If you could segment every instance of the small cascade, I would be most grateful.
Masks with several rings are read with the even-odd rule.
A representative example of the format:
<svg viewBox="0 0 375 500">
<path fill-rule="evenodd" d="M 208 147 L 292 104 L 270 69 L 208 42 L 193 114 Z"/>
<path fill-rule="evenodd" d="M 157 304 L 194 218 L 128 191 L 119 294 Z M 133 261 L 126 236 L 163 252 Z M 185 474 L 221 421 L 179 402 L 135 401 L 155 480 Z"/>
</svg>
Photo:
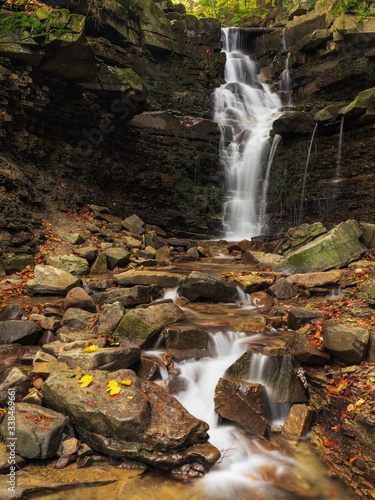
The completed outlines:
<svg viewBox="0 0 375 500">
<path fill-rule="evenodd" d="M 279 143 L 280 143 L 282 136 L 275 134 L 272 144 L 267 164 L 265 179 L 263 185 L 262 195 L 261 199 L 260 220 L 262 226 L 266 226 L 266 217 L 267 199 L 269 183 L 269 177 L 273 160 Z"/>
<path fill-rule="evenodd" d="M 227 57 L 225 72 L 226 83 L 215 91 L 215 121 L 219 124 L 221 132 L 220 155 L 226 173 L 228 192 L 228 199 L 224 205 L 224 225 L 227 239 L 249 239 L 264 232 L 261 219 L 262 207 L 260 201 L 269 151 L 269 135 L 274 119 L 278 116 L 278 112 L 281 102 L 277 94 L 271 92 L 268 86 L 262 83 L 259 78 L 257 64 L 246 55 L 240 48 L 240 30 L 235 28 L 224 28 L 222 32 L 224 41 L 224 51 Z"/>
<path fill-rule="evenodd" d="M 340 128 L 339 139 L 338 156 L 336 174 L 336 179 L 334 180 L 338 181 L 340 180 L 341 170 L 341 166 L 342 146 L 343 137 L 344 125 L 344 116 L 341 117 Z"/>
<path fill-rule="evenodd" d="M 286 99 L 285 105 L 290 106 L 292 105 L 292 81 L 289 70 L 289 65 L 290 53 L 288 51 L 283 72 L 282 72 L 279 84 L 279 91 L 283 93 L 287 98 Z M 287 52 L 287 46 L 285 33 L 286 31 L 285 28 L 282 32 L 282 49 Z"/>
<path fill-rule="evenodd" d="M 314 127 L 308 151 L 304 175 L 303 177 L 302 190 L 300 206 L 299 217 L 299 224 L 301 224 L 303 220 L 304 214 L 304 205 L 305 187 L 308 168 L 311 153 L 312 149 L 313 143 L 318 125 L 318 121 Z"/>
</svg>

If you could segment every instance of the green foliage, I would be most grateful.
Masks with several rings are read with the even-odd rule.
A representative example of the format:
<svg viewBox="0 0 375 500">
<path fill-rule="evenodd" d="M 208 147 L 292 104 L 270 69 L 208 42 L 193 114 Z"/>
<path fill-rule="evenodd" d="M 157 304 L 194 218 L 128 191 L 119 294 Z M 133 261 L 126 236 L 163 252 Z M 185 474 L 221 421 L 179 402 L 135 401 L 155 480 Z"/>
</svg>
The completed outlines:
<svg viewBox="0 0 375 500">
<path fill-rule="evenodd" d="M 7 34 L 17 32 L 19 32 L 22 38 L 29 37 L 31 33 L 36 35 L 44 33 L 44 28 L 41 22 L 35 16 L 22 13 L 19 13 L 14 15 L 10 15 L 0 20 L 0 33 Z"/>
<path fill-rule="evenodd" d="M 364 17 L 369 17 L 375 15 L 375 11 L 370 9 L 373 4 L 373 0 L 340 0 L 336 5 L 332 12 L 335 17 L 342 14 L 355 14 L 360 20 Z"/>
</svg>

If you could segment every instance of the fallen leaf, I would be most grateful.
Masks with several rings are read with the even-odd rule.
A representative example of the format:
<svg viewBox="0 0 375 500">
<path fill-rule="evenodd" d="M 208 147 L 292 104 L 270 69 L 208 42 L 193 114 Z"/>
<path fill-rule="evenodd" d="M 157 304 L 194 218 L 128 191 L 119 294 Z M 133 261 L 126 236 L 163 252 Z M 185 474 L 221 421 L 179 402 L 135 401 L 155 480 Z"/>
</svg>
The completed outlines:
<svg viewBox="0 0 375 500">
<path fill-rule="evenodd" d="M 351 463 L 361 456 L 361 454 L 358 454 L 350 458 L 349 462 L 350 460 L 350 464 Z"/>
<path fill-rule="evenodd" d="M 129 386 L 132 385 L 132 381 L 128 380 L 124 380 L 120 383 L 123 385 Z"/>
<path fill-rule="evenodd" d="M 82 351 L 84 352 L 95 352 L 98 348 L 98 346 L 96 345 L 91 345 L 89 346 Z"/>
<path fill-rule="evenodd" d="M 80 384 L 81 384 L 81 388 L 84 388 L 89 386 L 93 380 L 93 377 L 89 375 L 83 375 L 81 379 L 77 382 Z"/>
</svg>

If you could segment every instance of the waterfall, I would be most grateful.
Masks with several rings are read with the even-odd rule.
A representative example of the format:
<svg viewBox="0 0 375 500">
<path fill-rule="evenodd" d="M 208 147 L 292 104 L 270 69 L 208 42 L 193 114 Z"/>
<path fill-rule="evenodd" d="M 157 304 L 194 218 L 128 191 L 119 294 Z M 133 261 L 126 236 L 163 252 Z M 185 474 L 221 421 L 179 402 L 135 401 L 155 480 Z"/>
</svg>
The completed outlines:
<svg viewBox="0 0 375 500">
<path fill-rule="evenodd" d="M 279 90 L 284 93 L 287 97 L 287 101 L 286 105 L 291 106 L 292 104 L 292 99 L 291 95 L 292 87 L 292 81 L 289 70 L 289 64 L 290 52 L 288 52 L 286 57 L 284 69 L 281 75 L 281 79 L 279 85 Z M 285 28 L 282 32 L 282 49 L 287 52 L 287 46 L 285 32 Z"/>
<path fill-rule="evenodd" d="M 225 170 L 228 192 L 228 198 L 224 206 L 224 225 L 227 239 L 249 239 L 264 232 L 262 217 L 263 212 L 261 199 L 262 193 L 262 183 L 266 182 L 265 175 L 267 158 L 270 147 L 268 139 L 272 124 L 277 115 L 281 102 L 278 96 L 270 91 L 269 87 L 259 80 L 257 64 L 250 57 L 240 50 L 240 30 L 235 28 L 223 28 L 224 49 L 227 59 L 225 70 L 226 83 L 215 90 L 215 121 L 219 124 L 221 132 L 220 152 L 221 160 Z"/>
<path fill-rule="evenodd" d="M 299 223 L 302 223 L 303 219 L 304 211 L 303 209 L 304 205 L 304 200 L 305 188 L 307 173 L 309 162 L 310 157 L 312 149 L 314 139 L 318 125 L 318 121 L 314 127 L 309 147 L 308 151 L 303 180 L 302 189 L 302 193 L 301 197 L 300 208 Z"/>
</svg>

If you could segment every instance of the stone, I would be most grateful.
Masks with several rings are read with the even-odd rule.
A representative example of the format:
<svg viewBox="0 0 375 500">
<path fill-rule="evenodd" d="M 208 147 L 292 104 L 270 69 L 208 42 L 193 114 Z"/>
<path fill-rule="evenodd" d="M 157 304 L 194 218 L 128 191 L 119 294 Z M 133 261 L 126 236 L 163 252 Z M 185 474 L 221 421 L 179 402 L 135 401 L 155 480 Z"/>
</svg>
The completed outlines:
<svg viewBox="0 0 375 500">
<path fill-rule="evenodd" d="M 47 317 L 40 314 L 30 314 L 29 319 L 35 322 L 40 328 L 54 332 L 61 326 L 60 319 L 55 317 Z"/>
<path fill-rule="evenodd" d="M 9 304 L 1 308 L 0 313 L 0 322 L 10 320 L 20 320 L 22 317 L 24 313 L 24 309 L 21 305 L 17 304 Z"/>
<path fill-rule="evenodd" d="M 26 292 L 32 294 L 37 294 L 44 295 L 48 294 L 59 295 L 66 295 L 71 289 L 80 285 L 80 279 L 65 271 L 51 266 L 41 265 L 37 265 L 34 269 L 34 279 L 29 280 L 26 284 Z"/>
<path fill-rule="evenodd" d="M 333 285 L 339 283 L 341 276 L 341 272 L 338 270 L 332 270 L 334 271 L 318 272 L 312 273 L 294 274 L 287 277 L 286 279 L 291 285 L 295 284 L 299 286 L 303 286 L 307 288 L 321 287 Z"/>
<path fill-rule="evenodd" d="M 34 386 L 34 390 L 30 389 L 29 391 L 33 391 L 27 394 L 24 398 L 23 397 L 21 403 L 26 403 L 34 405 L 42 405 L 43 399 L 41 395 L 35 387 Z M 44 381 L 41 378 L 42 382 Z"/>
<path fill-rule="evenodd" d="M 85 246 L 87 247 L 83 247 L 75 249 L 74 250 L 75 254 L 79 256 L 80 258 L 85 259 L 88 263 L 92 263 L 97 257 L 99 251 L 97 247 Z"/>
<path fill-rule="evenodd" d="M 358 240 L 362 233 L 357 222 L 353 220 L 349 220 L 340 224 L 327 233 L 291 253 L 274 268 L 274 270 L 284 272 L 288 274 L 307 273 L 324 271 L 330 269 L 343 267 L 352 261 L 357 260 L 366 249 Z"/>
<path fill-rule="evenodd" d="M 293 307 L 288 313 L 288 329 L 294 330 L 298 330 L 304 325 L 314 320 L 318 320 L 322 319 L 324 315 L 321 311 L 315 310 L 311 308 L 299 308 Z"/>
<path fill-rule="evenodd" d="M 129 249 L 140 249 L 142 246 L 142 242 L 139 240 L 135 238 L 129 236 L 125 236 L 124 239 L 124 241 L 126 245 Z"/>
<path fill-rule="evenodd" d="M 167 235 L 165 231 L 161 228 L 155 225 L 146 224 L 145 227 L 146 231 L 149 232 L 154 232 L 159 236 L 163 238 L 165 238 Z"/>
<path fill-rule="evenodd" d="M 215 404 L 215 410 L 221 417 L 242 424 L 256 434 L 263 436 L 267 435 L 269 431 L 269 419 L 271 415 L 266 389 L 261 384 L 255 384 L 245 381 L 233 380 L 226 378 L 220 378 L 216 387 L 214 400 Z"/>
<path fill-rule="evenodd" d="M 144 226 L 145 223 L 142 220 L 142 219 L 135 214 L 133 214 L 133 215 L 126 218 L 123 222 L 128 224 L 133 225 Z"/>
<path fill-rule="evenodd" d="M 17 343 L 23 345 L 31 345 L 36 344 L 38 340 L 42 333 L 41 328 L 37 324 L 32 321 L 12 320 L 8 320 L 6 321 L 0 322 L 0 344 L 13 343 Z"/>
<path fill-rule="evenodd" d="M 156 251 L 155 257 L 157 261 L 159 264 L 163 264 L 165 262 L 169 262 L 172 258 L 172 256 L 170 248 L 166 246 L 164 246 L 157 250 Z"/>
<path fill-rule="evenodd" d="M 95 313 L 97 309 L 96 305 L 92 299 L 84 289 L 80 287 L 76 287 L 69 291 L 65 298 L 64 303 L 64 311 L 72 307 L 81 309 Z"/>
<path fill-rule="evenodd" d="M 375 87 L 366 90 L 359 93 L 356 97 L 351 103 L 340 110 L 339 114 L 347 119 L 353 119 L 357 118 L 368 110 L 368 108 L 373 108 L 375 103 Z"/>
<path fill-rule="evenodd" d="M 300 380 L 296 375 L 290 355 L 284 354 L 273 355 L 265 356 L 266 359 L 258 360 L 258 363 L 263 361 L 262 384 L 270 389 L 269 398 L 271 403 L 304 403 L 308 401 L 304 388 Z M 230 366 L 226 371 L 224 377 L 236 380 L 251 380 L 251 373 L 250 368 L 256 358 L 265 355 L 254 353 L 251 349 L 247 349 L 247 351 Z"/>
<path fill-rule="evenodd" d="M 185 314 L 179 307 L 172 303 L 165 303 L 158 305 L 152 305 L 145 309 L 138 309 L 128 312 L 121 320 L 115 331 L 115 335 L 120 337 L 123 341 L 126 340 L 132 345 L 143 347 L 151 345 L 156 340 L 156 336 L 168 325 L 185 319 Z"/>
<path fill-rule="evenodd" d="M 42 362 L 52 362 L 56 361 L 56 358 L 50 354 L 47 353 L 40 349 L 36 354 L 33 360 L 33 363 Z"/>
<path fill-rule="evenodd" d="M 63 435 L 68 423 L 68 417 L 49 409 L 40 406 L 23 403 L 16 403 L 15 408 L 15 413 L 17 425 L 15 431 L 15 445 L 16 453 L 27 459 L 48 459 L 56 456 L 56 454 L 62 440 Z M 8 436 L 8 412 L 0 425 L 0 432 L 5 440 Z"/>
<path fill-rule="evenodd" d="M 265 317 L 261 316 L 252 316 L 254 315 L 247 317 L 246 322 L 245 322 L 241 324 L 241 330 L 245 332 L 252 332 L 261 333 L 265 332 L 266 323 L 267 321 Z"/>
<path fill-rule="evenodd" d="M 50 256 L 47 260 L 47 264 L 59 269 L 61 269 L 70 273 L 75 276 L 81 276 L 87 273 L 89 269 L 89 265 L 86 259 L 77 256 L 72 254 L 67 255 L 57 256 Z"/>
<path fill-rule="evenodd" d="M 182 275 L 172 273 L 156 271 L 147 271 L 131 270 L 114 276 L 117 283 L 122 286 L 147 285 L 154 285 L 165 288 L 174 287 L 182 283 L 184 279 Z"/>
<path fill-rule="evenodd" d="M 173 469 L 184 464 L 196 464 L 197 470 L 206 470 L 216 462 L 220 455 L 215 448 L 210 445 L 206 447 L 208 425 L 190 415 L 176 399 L 159 386 L 149 381 L 139 379 L 132 370 L 119 370 L 108 374 L 101 371 L 91 371 L 87 373 L 93 377 L 96 390 L 81 389 L 76 379 L 68 379 L 65 371 L 55 372 L 49 377 L 43 386 L 42 392 L 47 406 L 68 415 L 74 425 L 78 438 L 98 452 L 124 459 L 133 459 L 158 468 Z M 107 391 L 109 380 L 117 381 L 122 390 L 117 398 L 111 397 Z M 132 384 L 128 386 L 121 385 L 122 380 L 129 380 Z"/>
<path fill-rule="evenodd" d="M 6 272 L 7 274 L 11 274 L 22 271 L 22 270 L 26 269 L 27 266 L 34 267 L 34 259 L 32 255 L 18 255 L 5 260 L 5 266 Z"/>
<path fill-rule="evenodd" d="M 254 273 L 238 276 L 230 277 L 228 281 L 238 286 L 246 293 L 251 293 L 255 292 L 259 290 L 264 290 L 270 287 L 274 281 L 272 277 L 265 277 Z"/>
<path fill-rule="evenodd" d="M 16 471 L 22 468 L 26 465 L 26 461 L 21 457 L 12 453 L 12 456 L 10 456 L 10 450 L 5 443 L 0 443 L 0 474 L 9 474 L 11 465 L 16 467 Z"/>
<path fill-rule="evenodd" d="M 273 122 L 273 131 L 277 134 L 285 137 L 303 134 L 310 134 L 314 126 L 313 118 L 310 113 L 306 113 L 299 111 L 285 111 L 282 115 Z"/>
<path fill-rule="evenodd" d="M 375 248 L 375 224 L 372 224 L 363 222 L 359 222 L 359 226 L 362 233 L 361 238 L 360 236 L 360 241 L 369 249 Z"/>
<path fill-rule="evenodd" d="M 192 247 L 187 250 L 186 255 L 193 257 L 198 260 L 199 260 L 200 256 L 198 251 L 197 248 L 198 247 Z"/>
<path fill-rule="evenodd" d="M 73 245 L 79 245 L 85 243 L 86 239 L 82 235 L 78 233 L 74 233 L 74 234 L 65 235 L 63 239 Z"/>
<path fill-rule="evenodd" d="M 0 404 L 3 405 L 8 404 L 9 399 L 10 395 L 15 396 L 16 400 L 18 400 L 23 397 L 27 393 L 31 383 L 22 371 L 16 367 L 12 367 L 14 368 L 9 368 L 2 373 L 0 384 Z M 14 394 L 10 394 L 8 391 L 14 388 Z"/>
<path fill-rule="evenodd" d="M 150 287 L 138 285 L 131 288 L 118 288 L 97 294 L 93 296 L 96 303 L 103 304 L 111 304 L 115 302 L 119 302 L 123 307 L 128 307 L 143 304 L 149 303 L 151 299 Z"/>
<path fill-rule="evenodd" d="M 129 367 L 130 366 L 139 361 L 141 352 L 137 346 L 104 347 L 106 348 L 100 347 L 94 352 L 84 352 L 84 347 L 74 347 L 68 351 L 69 343 L 65 349 L 57 355 L 58 361 L 64 363 L 72 369 L 80 368 L 84 370 L 106 370 L 111 371 Z M 95 344 L 95 342 L 88 342 L 88 344 Z"/>
<path fill-rule="evenodd" d="M 105 253 L 103 252 L 104 253 L 100 253 L 94 262 L 90 270 L 90 275 L 101 275 L 106 274 L 108 270 L 107 263 L 107 258 Z"/>
<path fill-rule="evenodd" d="M 64 455 L 72 455 L 78 452 L 79 443 L 77 439 L 73 437 L 65 440 L 62 445 L 63 446 L 62 453 Z"/>
<path fill-rule="evenodd" d="M 93 318 L 93 313 L 89 311 L 75 307 L 71 307 L 67 309 L 62 319 L 62 324 L 68 326 L 73 329 L 82 330 L 90 330 L 92 325 L 92 321 L 86 321 Z"/>
<path fill-rule="evenodd" d="M 282 249 L 285 254 L 292 252 L 316 239 L 318 237 L 328 232 L 327 230 L 320 221 L 312 224 L 302 224 L 296 227 L 289 229 L 287 234 L 288 238 L 286 242 L 282 245 Z"/>
<path fill-rule="evenodd" d="M 288 280 L 284 278 L 283 278 L 279 280 L 268 289 L 269 294 L 270 293 L 279 299 L 289 299 L 294 296 L 295 296 L 297 292 L 296 292 L 295 288 L 293 288 Z"/>
<path fill-rule="evenodd" d="M 0 256 L 0 278 L 2 278 L 6 276 L 5 264 L 3 259 Z"/>
<path fill-rule="evenodd" d="M 150 232 L 145 234 L 145 246 L 150 246 L 157 250 L 167 245 L 166 244 L 155 232 Z"/>
<path fill-rule="evenodd" d="M 56 358 L 52 361 L 42 361 L 34 362 L 32 372 L 34 375 L 42 377 L 43 379 L 47 378 L 50 374 L 62 369 L 68 369 L 68 365 L 62 362 L 58 362 Z"/>
<path fill-rule="evenodd" d="M 271 307 L 276 304 L 275 303 L 275 299 L 265 291 L 258 291 L 260 292 L 255 292 L 250 295 L 251 303 L 253 305 L 258 308 L 267 308 Z"/>
<path fill-rule="evenodd" d="M 130 253 L 123 248 L 114 247 L 106 250 L 105 252 L 107 259 L 107 265 L 109 270 L 113 270 L 116 267 L 126 267 L 130 260 Z"/>
<path fill-rule="evenodd" d="M 313 414 L 313 409 L 307 405 L 301 404 L 295 404 L 291 408 L 282 428 L 282 435 L 288 439 L 297 441 L 302 437 L 306 435 L 309 429 Z"/>
<path fill-rule="evenodd" d="M 246 239 L 228 245 L 227 249 L 230 253 L 234 251 L 237 251 L 244 252 L 253 248 L 253 243 L 250 241 Z"/>
<path fill-rule="evenodd" d="M 153 380 L 157 378 L 162 378 L 160 370 L 161 367 L 166 368 L 162 364 L 158 357 L 141 354 L 140 360 L 135 369 L 136 373 L 140 378 L 149 380 Z"/>
<path fill-rule="evenodd" d="M 330 320 L 325 322 L 323 333 L 323 342 L 326 350 L 339 360 L 349 365 L 358 364 L 365 359 L 369 344 L 370 334 L 367 328 L 354 326 L 349 323 L 339 322 L 332 320 Z"/>
<path fill-rule="evenodd" d="M 308 335 L 306 335 L 300 330 L 298 330 L 292 342 L 291 349 L 292 354 L 299 362 L 311 365 L 323 366 L 330 362 L 330 356 L 327 352 L 322 351 L 311 344 Z"/>
<path fill-rule="evenodd" d="M 103 309 L 102 313 L 99 318 L 98 324 L 94 327 L 93 334 L 98 335 L 111 335 L 114 331 L 118 325 L 120 321 L 125 314 L 125 310 L 123 306 L 118 302 L 114 302 L 114 303 L 106 305 Z"/>
<path fill-rule="evenodd" d="M 349 103 L 340 102 L 342 103 L 340 103 L 334 104 L 326 107 L 315 114 L 314 119 L 315 122 L 324 123 L 335 122 L 339 117 L 339 111 Z"/>
<path fill-rule="evenodd" d="M 241 259 L 244 263 L 251 264 L 256 264 L 259 268 L 271 266 L 270 267 L 275 265 L 282 260 L 282 256 L 275 254 L 246 250 L 242 255 Z"/>
<path fill-rule="evenodd" d="M 207 349 L 209 343 L 210 337 L 207 331 L 200 329 L 185 328 L 183 329 L 168 328 L 162 331 L 163 335 L 165 344 L 168 349 L 179 349 Z"/>
<path fill-rule="evenodd" d="M 208 300 L 215 302 L 222 302 L 226 303 L 231 302 L 235 302 L 239 298 L 236 286 L 197 271 L 193 271 L 180 286 L 178 290 L 179 294 L 191 301 Z"/>
</svg>

